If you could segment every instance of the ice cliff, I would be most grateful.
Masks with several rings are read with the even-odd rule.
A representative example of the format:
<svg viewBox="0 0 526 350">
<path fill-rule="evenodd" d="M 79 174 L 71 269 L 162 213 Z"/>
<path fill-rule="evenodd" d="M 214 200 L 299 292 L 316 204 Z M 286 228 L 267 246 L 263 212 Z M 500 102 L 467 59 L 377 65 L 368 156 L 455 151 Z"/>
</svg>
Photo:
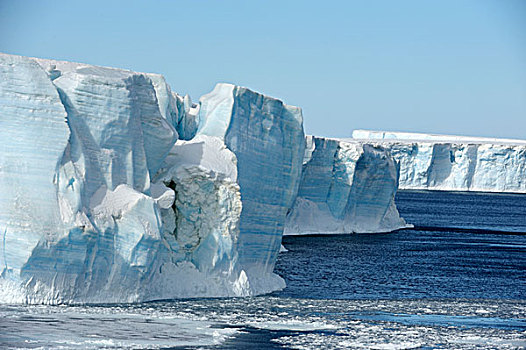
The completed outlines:
<svg viewBox="0 0 526 350">
<path fill-rule="evenodd" d="M 356 130 L 352 133 L 354 139 L 370 142 L 375 142 L 389 150 L 391 154 L 400 164 L 400 176 L 399 185 L 400 189 L 418 189 L 460 191 L 506 192 L 526 193 L 526 140 L 518 140 L 426 134 L 413 133 Z"/>
<path fill-rule="evenodd" d="M 386 232 L 395 230 L 406 226 L 405 221 L 400 218 L 394 199 L 398 183 L 398 170 L 395 163 L 386 150 L 379 146 L 353 141 L 346 141 L 308 136 L 302 175 L 297 198 L 287 218 L 285 234 L 375 232 Z"/>
<path fill-rule="evenodd" d="M 283 280 L 271 272 L 278 252 L 285 215 L 296 195 L 304 141 L 300 108 L 286 106 L 281 102 L 233 85 L 220 85 L 197 104 L 172 92 L 162 76 L 89 65 L 0 54 L 0 134 L 2 138 L 0 153 L 0 226 L 2 234 L 0 302 L 124 302 L 179 297 L 254 295 L 285 287 Z"/>
<path fill-rule="evenodd" d="M 286 105 L 279 100 L 261 95 L 248 89 L 228 84 L 218 84 L 214 90 L 200 99 L 201 105 L 198 135 L 219 137 L 236 156 L 238 177 L 243 207 L 240 220 L 240 234 L 238 244 L 240 264 L 248 273 L 251 283 L 257 285 L 259 289 L 266 289 L 266 285 L 284 286 L 284 281 L 272 272 L 280 247 L 287 212 L 292 205 L 298 189 L 305 146 L 302 114 L 299 108 Z"/>
</svg>

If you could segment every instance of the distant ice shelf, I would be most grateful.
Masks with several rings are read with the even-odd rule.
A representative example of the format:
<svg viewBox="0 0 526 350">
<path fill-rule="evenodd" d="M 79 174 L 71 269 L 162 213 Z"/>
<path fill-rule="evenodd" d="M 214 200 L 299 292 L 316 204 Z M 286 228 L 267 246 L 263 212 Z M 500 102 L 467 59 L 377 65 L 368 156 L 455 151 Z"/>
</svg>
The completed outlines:
<svg viewBox="0 0 526 350">
<path fill-rule="evenodd" d="M 355 130 L 353 134 L 353 139 L 377 144 L 388 149 L 395 160 L 399 162 L 400 172 L 399 189 L 417 189 L 459 191 L 503 192 L 526 193 L 526 140 L 503 139 L 414 133 Z"/>
</svg>

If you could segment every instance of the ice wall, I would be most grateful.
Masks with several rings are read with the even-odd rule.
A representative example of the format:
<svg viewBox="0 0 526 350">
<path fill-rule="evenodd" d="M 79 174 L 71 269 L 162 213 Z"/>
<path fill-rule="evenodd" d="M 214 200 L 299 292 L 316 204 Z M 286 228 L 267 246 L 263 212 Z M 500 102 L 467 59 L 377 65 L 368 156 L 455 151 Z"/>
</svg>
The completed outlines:
<svg viewBox="0 0 526 350">
<path fill-rule="evenodd" d="M 0 265 L 4 278 L 11 278 L 11 272 L 17 275 L 41 237 L 50 236 L 63 227 L 56 193 L 57 171 L 60 159 L 67 145 L 70 132 L 66 122 L 67 115 L 58 93 L 45 71 L 34 60 L 1 54 L 0 59 L 0 148 L 0 231 L 2 235 L 2 249 L 0 253 Z"/>
<path fill-rule="evenodd" d="M 294 200 L 298 188 L 305 145 L 301 109 L 285 105 L 279 100 L 262 95 L 245 88 L 227 84 L 218 84 L 212 92 L 202 97 L 199 117 L 200 121 L 198 135 L 215 136 L 223 140 L 227 148 L 236 155 L 238 178 L 241 193 L 242 207 L 238 245 L 239 257 L 241 266 L 248 271 L 250 283 L 259 285 L 263 290 L 267 284 L 285 285 L 276 279 L 272 272 L 280 246 L 286 215 Z"/>
<path fill-rule="evenodd" d="M 242 296 L 264 293 L 248 282 L 246 273 L 238 264 L 238 253 L 239 225 L 242 207 L 240 191 L 237 182 L 236 156 L 229 150 L 219 138 L 199 135 L 189 141 L 178 141 L 169 153 L 155 179 L 152 195 L 159 190 L 161 194 L 169 188 L 173 198 L 162 207 L 161 212 L 163 234 L 173 253 L 172 258 L 180 271 L 183 267 L 188 271 L 179 272 L 179 277 L 175 282 L 185 289 L 178 291 L 177 296 Z"/>
<path fill-rule="evenodd" d="M 382 147 L 359 142 L 345 141 L 308 136 L 302 175 L 297 198 L 294 205 L 287 218 L 284 234 L 335 233 L 372 232 L 389 232 L 406 226 L 405 221 L 401 219 L 394 203 L 394 198 L 398 183 L 398 170 L 394 161 Z"/>
<path fill-rule="evenodd" d="M 484 138 L 473 138 L 461 136 L 437 135 L 432 135 L 412 133 L 401 133 L 358 130 L 353 132 L 353 139 L 369 140 L 369 142 L 375 142 L 390 150 L 391 155 L 400 163 L 400 189 L 419 189 L 461 191 L 507 192 L 526 193 L 526 140 L 519 140 Z"/>
</svg>

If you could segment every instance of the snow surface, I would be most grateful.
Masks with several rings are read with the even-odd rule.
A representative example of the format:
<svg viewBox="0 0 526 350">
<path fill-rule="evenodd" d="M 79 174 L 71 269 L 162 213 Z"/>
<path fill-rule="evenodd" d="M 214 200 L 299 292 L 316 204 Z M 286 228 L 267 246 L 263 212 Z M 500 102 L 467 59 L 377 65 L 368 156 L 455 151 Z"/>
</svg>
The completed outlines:
<svg viewBox="0 0 526 350">
<path fill-rule="evenodd" d="M 505 192 L 526 193 L 526 140 L 496 139 L 488 138 L 441 135 L 435 135 L 355 130 L 352 138 L 366 142 L 377 143 L 389 150 L 391 154 L 400 165 L 400 172 L 399 189 L 418 189 L 460 191 Z"/>
<path fill-rule="evenodd" d="M 398 170 L 394 161 L 383 148 L 360 142 L 347 142 L 331 139 L 308 136 L 301 182 L 295 203 L 287 218 L 284 234 L 389 232 L 407 226 L 404 220 L 400 218 L 394 200 L 398 182 Z"/>
<path fill-rule="evenodd" d="M 420 133 L 398 132 L 363 130 L 358 129 L 353 131 L 352 136 L 353 139 L 357 139 L 368 140 L 372 139 L 391 140 L 432 141 L 456 143 L 477 143 L 481 144 L 485 143 L 490 144 L 526 144 L 526 140 L 514 139 L 491 138 L 485 137 L 460 136 L 456 135 L 432 134 Z"/>
</svg>

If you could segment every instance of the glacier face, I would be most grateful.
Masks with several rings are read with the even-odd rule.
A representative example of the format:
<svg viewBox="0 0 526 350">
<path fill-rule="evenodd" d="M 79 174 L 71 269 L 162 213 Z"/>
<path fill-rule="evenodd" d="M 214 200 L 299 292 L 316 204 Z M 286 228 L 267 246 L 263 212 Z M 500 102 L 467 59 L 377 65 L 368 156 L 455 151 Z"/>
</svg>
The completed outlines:
<svg viewBox="0 0 526 350">
<path fill-rule="evenodd" d="M 352 138 L 375 142 L 390 150 L 391 155 L 400 163 L 400 178 L 399 185 L 400 189 L 419 189 L 461 191 L 506 192 L 526 193 L 526 140 L 519 140 L 484 138 L 475 138 L 460 136 L 436 135 L 355 130 Z"/>
<path fill-rule="evenodd" d="M 218 137 L 223 140 L 227 148 L 235 154 L 237 162 L 238 181 L 241 193 L 242 207 L 240 222 L 240 234 L 238 242 L 239 260 L 242 267 L 247 270 L 251 283 L 260 286 L 259 289 L 268 290 L 267 285 L 284 286 L 284 282 L 272 273 L 280 246 L 286 215 L 295 198 L 298 188 L 305 145 L 301 109 L 286 105 L 280 101 L 231 84 L 218 84 L 212 92 L 202 97 L 199 117 L 200 122 L 197 134 Z"/>
<path fill-rule="evenodd" d="M 386 232 L 395 230 L 406 226 L 405 221 L 401 219 L 394 203 L 394 198 L 398 183 L 398 170 L 394 161 L 383 148 L 371 144 L 308 136 L 300 186 L 295 203 L 287 218 L 284 234 L 335 233 L 372 232 Z"/>
</svg>

